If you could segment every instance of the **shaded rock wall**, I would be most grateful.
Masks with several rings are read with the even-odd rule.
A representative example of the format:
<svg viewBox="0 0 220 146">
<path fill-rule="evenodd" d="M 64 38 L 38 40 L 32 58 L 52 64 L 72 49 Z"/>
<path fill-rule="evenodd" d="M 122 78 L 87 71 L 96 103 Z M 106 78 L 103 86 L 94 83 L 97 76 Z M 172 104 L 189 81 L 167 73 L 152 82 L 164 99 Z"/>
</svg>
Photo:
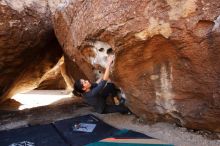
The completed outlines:
<svg viewBox="0 0 220 146">
<path fill-rule="evenodd" d="M 9 0 L 1 0 L 0 3 L 0 56 L 0 96 L 1 102 L 9 98 L 18 92 L 23 92 L 31 90 L 37 87 L 41 81 L 41 77 L 55 65 L 58 61 L 62 55 L 62 50 L 58 43 L 54 34 L 52 25 L 51 20 L 51 11 L 47 1 L 45 0 L 29 0 L 25 1 Z"/>
<path fill-rule="evenodd" d="M 140 0 L 120 0 L 110 1 L 112 0 L 80 1 L 70 0 L 67 5 L 61 7 L 56 13 L 54 17 L 54 25 L 56 35 L 65 52 L 70 64 L 75 64 L 72 69 L 78 70 L 78 74 L 93 81 L 103 72 L 103 66 L 106 62 L 107 50 L 115 55 L 115 62 L 112 74 L 112 79 L 124 92 L 129 102 L 129 108 L 136 114 L 150 121 L 166 121 L 173 122 L 186 127 L 197 129 L 205 129 L 215 131 L 220 131 L 220 70 L 220 33 L 220 4 L 217 0 L 213 1 L 201 0 L 170 0 L 154 1 L 148 0 L 144 1 Z M 69 74 L 75 79 L 78 78 L 76 73 Z"/>
</svg>

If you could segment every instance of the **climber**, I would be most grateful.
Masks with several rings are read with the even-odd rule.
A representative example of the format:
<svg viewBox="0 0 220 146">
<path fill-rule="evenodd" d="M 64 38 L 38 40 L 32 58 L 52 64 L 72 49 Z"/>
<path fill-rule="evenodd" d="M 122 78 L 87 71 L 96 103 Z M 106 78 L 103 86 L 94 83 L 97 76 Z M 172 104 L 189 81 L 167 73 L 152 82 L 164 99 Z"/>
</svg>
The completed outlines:
<svg viewBox="0 0 220 146">
<path fill-rule="evenodd" d="M 97 113 L 111 113 L 115 112 L 126 113 L 130 114 L 130 112 L 128 108 L 124 106 L 125 100 L 122 96 L 119 100 L 120 101 L 119 105 L 108 105 L 106 102 L 107 97 L 115 97 L 120 90 L 116 88 L 116 86 L 112 83 L 108 83 L 110 70 L 111 66 L 113 62 L 113 56 L 109 56 L 104 74 L 100 81 L 99 81 L 96 83 L 91 83 L 87 80 L 81 79 L 77 80 L 74 85 L 74 89 L 73 93 L 76 95 L 78 95 L 82 96 L 89 105 L 93 106 Z"/>
</svg>

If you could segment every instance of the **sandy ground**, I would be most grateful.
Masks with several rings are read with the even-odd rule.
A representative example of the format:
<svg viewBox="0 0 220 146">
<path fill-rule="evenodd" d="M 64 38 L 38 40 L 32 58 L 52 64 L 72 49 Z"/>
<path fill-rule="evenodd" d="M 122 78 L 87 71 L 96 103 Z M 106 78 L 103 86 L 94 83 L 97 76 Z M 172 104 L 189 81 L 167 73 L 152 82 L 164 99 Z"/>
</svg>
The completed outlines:
<svg viewBox="0 0 220 146">
<path fill-rule="evenodd" d="M 117 128 L 122 129 L 130 129 L 135 131 L 140 132 L 152 137 L 157 138 L 165 142 L 173 144 L 177 146 L 220 146 L 220 139 L 219 139 L 220 134 L 215 134 L 215 136 L 219 138 L 216 139 L 211 139 L 208 137 L 213 137 L 214 134 L 201 132 L 195 132 L 182 127 L 177 127 L 176 125 L 167 123 L 157 123 L 152 125 L 148 125 L 140 119 L 134 115 L 123 115 L 118 113 L 108 114 L 99 114 L 95 113 L 91 107 L 86 106 L 78 100 L 72 98 L 70 99 L 61 100 L 52 105 L 19 111 L 10 111 L 0 110 L 0 130 L 12 129 L 29 125 L 43 124 L 53 122 L 58 120 L 65 119 L 88 114 L 93 114 L 101 119 L 107 123 Z"/>
</svg>

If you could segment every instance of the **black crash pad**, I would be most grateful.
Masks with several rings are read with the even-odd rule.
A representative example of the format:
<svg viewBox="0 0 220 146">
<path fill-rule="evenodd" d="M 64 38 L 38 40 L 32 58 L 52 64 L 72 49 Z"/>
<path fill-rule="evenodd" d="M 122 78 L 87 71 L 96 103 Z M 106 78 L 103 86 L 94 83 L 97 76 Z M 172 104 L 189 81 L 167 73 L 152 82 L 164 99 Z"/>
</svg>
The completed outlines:
<svg viewBox="0 0 220 146">
<path fill-rule="evenodd" d="M 67 146 L 67 145 L 64 141 L 59 135 L 56 131 L 56 130 L 52 124 L 47 124 L 49 125 L 44 125 L 34 126 L 16 129 L 14 129 L 6 131 L 0 131 L 0 146 Z"/>
<path fill-rule="evenodd" d="M 104 138 L 106 138 L 113 135 L 113 134 L 119 130 L 105 123 L 99 119 L 92 115 L 84 115 L 86 116 L 82 116 L 70 119 L 59 121 L 54 123 L 55 126 L 59 132 L 67 142 L 73 146 L 79 146 L 87 144 L 98 141 Z M 80 123 L 85 123 L 96 124 L 96 126 L 92 132 L 88 132 L 76 131 L 73 130 L 75 125 L 79 124 Z"/>
</svg>

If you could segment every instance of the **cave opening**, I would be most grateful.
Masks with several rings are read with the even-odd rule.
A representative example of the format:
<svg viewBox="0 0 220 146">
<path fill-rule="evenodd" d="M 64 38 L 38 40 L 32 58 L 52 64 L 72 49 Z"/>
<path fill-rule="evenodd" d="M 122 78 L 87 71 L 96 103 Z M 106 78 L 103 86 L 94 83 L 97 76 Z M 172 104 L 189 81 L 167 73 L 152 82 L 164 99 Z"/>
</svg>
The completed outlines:
<svg viewBox="0 0 220 146">
<path fill-rule="evenodd" d="M 19 93 L 15 95 L 10 99 L 12 99 L 20 103 L 20 104 L 17 108 L 17 110 L 21 110 L 33 108 L 37 107 L 50 105 L 53 104 L 64 104 L 65 102 L 66 101 L 71 100 L 72 96 L 73 95 L 69 93 L 65 90 L 31 90 L 31 91 L 23 93 Z"/>
</svg>

